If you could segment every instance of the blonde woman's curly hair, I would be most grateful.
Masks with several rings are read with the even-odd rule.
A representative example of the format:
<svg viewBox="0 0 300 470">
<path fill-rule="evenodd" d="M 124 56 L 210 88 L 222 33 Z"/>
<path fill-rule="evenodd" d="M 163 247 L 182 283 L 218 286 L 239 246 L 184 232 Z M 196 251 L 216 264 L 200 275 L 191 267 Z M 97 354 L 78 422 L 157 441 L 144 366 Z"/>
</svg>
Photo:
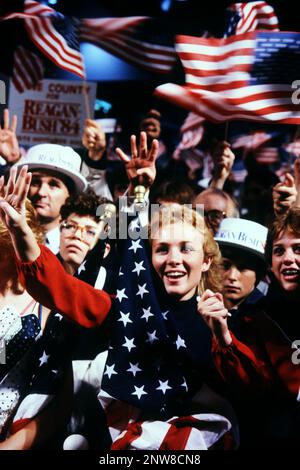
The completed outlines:
<svg viewBox="0 0 300 470">
<path fill-rule="evenodd" d="M 207 271 L 203 272 L 198 287 L 198 293 L 202 294 L 206 289 L 210 289 L 215 292 L 219 292 L 222 288 L 221 281 L 221 271 L 220 267 L 221 263 L 221 254 L 218 245 L 215 241 L 210 231 L 205 224 L 204 217 L 194 210 L 185 205 L 173 204 L 171 205 L 161 206 L 158 211 L 154 212 L 149 225 L 149 236 L 150 244 L 158 230 L 164 226 L 171 225 L 178 223 L 182 223 L 190 225 L 201 232 L 204 238 L 203 247 L 204 259 L 212 261 L 210 267 Z"/>
</svg>

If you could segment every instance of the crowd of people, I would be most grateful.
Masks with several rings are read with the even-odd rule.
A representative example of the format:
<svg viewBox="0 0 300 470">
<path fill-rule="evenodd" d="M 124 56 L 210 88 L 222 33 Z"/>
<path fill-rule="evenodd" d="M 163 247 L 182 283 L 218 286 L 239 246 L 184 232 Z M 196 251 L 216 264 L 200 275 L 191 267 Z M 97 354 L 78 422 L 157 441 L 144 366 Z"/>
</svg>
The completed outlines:
<svg viewBox="0 0 300 470">
<path fill-rule="evenodd" d="M 264 195 L 245 186 L 251 203 L 246 208 L 228 183 L 235 158 L 232 147 L 224 140 L 213 147 L 210 157 L 213 165 L 207 188 L 191 180 L 183 161 L 173 160 L 160 140 L 160 114 L 152 109 L 142 121 L 136 135 L 130 137 L 129 151 L 118 147 L 113 150 L 119 162 L 108 162 L 106 137 L 98 122 L 88 118 L 83 133 L 81 155 L 69 147 L 46 143 L 34 145 L 22 157 L 16 134 L 17 118 L 5 110 L 0 135 L 0 155 L 5 162 L 0 180 L 0 338 L 1 342 L 0 385 L 0 450 L 51 449 L 142 450 L 173 450 L 291 448 L 298 445 L 300 370 L 294 355 L 300 323 L 297 315 L 300 299 L 300 157 L 295 161 L 293 173 L 288 172 L 280 179 L 265 169 L 258 171 L 257 182 L 266 174 Z"/>
</svg>

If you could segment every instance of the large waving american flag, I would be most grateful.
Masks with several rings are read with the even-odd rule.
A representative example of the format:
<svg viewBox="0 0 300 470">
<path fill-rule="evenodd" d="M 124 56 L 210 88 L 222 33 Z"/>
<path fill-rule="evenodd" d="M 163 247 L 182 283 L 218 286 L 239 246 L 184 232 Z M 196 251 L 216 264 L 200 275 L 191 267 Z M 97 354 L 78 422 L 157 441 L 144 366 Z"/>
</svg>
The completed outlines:
<svg viewBox="0 0 300 470">
<path fill-rule="evenodd" d="M 115 316 L 110 336 L 111 342 L 106 360 L 99 399 L 105 411 L 109 428 L 113 442 L 112 450 L 128 449 L 177 450 L 207 449 L 222 440 L 222 447 L 232 446 L 231 425 L 228 419 L 218 414 L 206 413 L 204 408 L 191 407 L 191 401 L 194 394 L 195 385 L 190 377 L 192 366 L 189 357 L 192 340 L 192 333 L 183 332 L 181 323 L 171 311 L 161 307 L 157 299 L 151 275 L 151 270 L 143 240 L 139 238 L 125 241 L 124 253 L 118 279 L 117 292 L 115 302 Z M 198 373 L 196 390 L 205 387 Z M 197 330 L 197 346 L 203 339 L 203 332 Z M 130 228 L 139 231 L 139 224 L 134 220 Z M 197 314 L 195 320 L 199 328 L 200 318 Z"/>
<path fill-rule="evenodd" d="M 228 11 L 229 15 L 228 22 L 226 29 L 225 37 L 235 34 L 243 34 L 247 32 L 258 30 L 278 31 L 279 29 L 278 19 L 272 7 L 263 1 L 253 1 L 255 2 L 241 3 L 236 3 L 229 6 Z"/>
<path fill-rule="evenodd" d="M 185 72 L 186 83 L 184 87 L 172 84 L 166 84 L 159 87 L 155 90 L 156 95 L 193 112 L 211 121 L 220 122 L 235 119 L 240 119 L 256 121 L 273 121 L 289 124 L 300 124 L 300 105 L 292 103 L 292 82 L 300 77 L 300 33 L 288 32 L 250 32 L 221 39 L 184 36 L 178 36 L 176 40 L 176 49 L 182 62 Z"/>
<path fill-rule="evenodd" d="M 24 12 L 14 12 L 8 15 L 2 16 L 1 20 L 17 19 L 19 18 L 24 20 L 24 24 L 29 38 L 42 53 L 57 66 L 82 78 L 85 78 L 85 73 L 83 59 L 79 49 L 79 44 L 77 32 L 79 21 L 73 18 L 68 18 L 51 8 L 33 0 L 24 0 Z"/>
<path fill-rule="evenodd" d="M 36 54 L 22 46 L 18 46 L 14 53 L 13 72 L 12 81 L 15 87 L 19 93 L 23 93 L 24 91 L 33 87 L 41 80 L 44 78 L 44 64 L 42 59 Z"/>
<path fill-rule="evenodd" d="M 176 57 L 175 48 L 142 39 L 138 34 L 138 27 L 150 18 L 142 17 L 107 18 L 99 19 L 83 19 L 81 23 L 80 32 L 80 37 L 81 41 L 91 43 L 124 60 L 131 63 L 136 66 L 154 73 L 169 73 L 172 69 L 176 61 Z"/>
</svg>

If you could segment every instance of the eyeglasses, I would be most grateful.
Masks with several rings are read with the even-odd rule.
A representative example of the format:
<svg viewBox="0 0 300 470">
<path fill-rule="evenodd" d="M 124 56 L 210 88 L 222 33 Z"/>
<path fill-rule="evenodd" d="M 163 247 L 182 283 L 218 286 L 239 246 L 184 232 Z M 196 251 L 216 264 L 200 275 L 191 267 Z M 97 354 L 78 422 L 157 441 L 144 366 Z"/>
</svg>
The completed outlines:
<svg viewBox="0 0 300 470">
<path fill-rule="evenodd" d="M 79 229 L 81 232 L 81 236 L 83 240 L 89 242 L 94 241 L 94 240 L 97 235 L 97 233 L 96 229 L 90 226 L 82 225 L 72 222 L 65 221 L 61 223 L 61 231 L 62 231 L 67 235 L 74 235 Z"/>
<path fill-rule="evenodd" d="M 208 220 L 210 222 L 219 222 L 223 220 L 223 219 L 227 217 L 226 212 L 218 210 L 210 210 L 208 211 L 204 211 L 204 215 Z"/>
</svg>

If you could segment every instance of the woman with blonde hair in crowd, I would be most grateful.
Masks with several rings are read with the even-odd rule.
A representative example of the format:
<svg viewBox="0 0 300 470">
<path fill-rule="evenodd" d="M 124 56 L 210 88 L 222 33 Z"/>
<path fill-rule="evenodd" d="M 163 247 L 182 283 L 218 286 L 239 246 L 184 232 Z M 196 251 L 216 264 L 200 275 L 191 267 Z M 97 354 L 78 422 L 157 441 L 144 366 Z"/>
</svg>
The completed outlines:
<svg viewBox="0 0 300 470">
<path fill-rule="evenodd" d="M 169 429 L 162 444 L 156 433 L 146 433 L 150 440 L 147 444 L 134 440 L 135 426 L 119 428 L 118 435 L 114 434 L 112 449 L 183 449 L 232 448 L 232 426 L 234 415 L 228 403 L 213 390 L 214 374 L 211 370 L 210 352 L 211 338 L 210 331 L 198 312 L 198 293 L 209 296 L 213 294 L 210 288 L 216 289 L 218 266 L 220 256 L 218 248 L 200 215 L 187 208 L 177 210 L 172 205 L 170 218 L 164 208 L 158 213 L 158 219 L 153 219 L 151 226 L 151 249 L 152 265 L 156 274 L 156 285 L 160 291 L 157 296 L 163 305 L 156 313 L 155 321 L 161 325 L 165 322 L 161 330 L 162 337 L 156 341 L 155 332 L 151 332 L 151 339 L 144 341 L 142 335 L 138 340 L 140 345 L 146 345 L 148 354 L 139 356 L 150 369 L 145 371 L 152 393 L 147 394 L 147 402 L 138 409 L 135 405 L 141 396 L 139 391 L 130 394 L 127 403 L 131 409 L 135 408 L 134 421 L 144 420 L 146 427 L 161 423 L 160 428 Z M 16 261 L 21 281 L 38 299 L 45 299 L 47 303 L 76 322 L 89 326 L 100 324 L 106 316 L 110 307 L 106 293 L 96 290 L 60 270 L 55 258 L 46 248 L 38 245 L 25 221 L 22 209 L 30 181 L 30 175 L 24 170 L 16 181 L 13 174 L 10 179 L 11 191 L 0 199 L 0 206 L 5 215 L 16 252 Z M 155 159 L 155 143 L 148 153 L 144 137 L 139 151 L 152 166 Z M 128 163 L 131 170 L 138 158 L 135 140 L 132 139 L 133 160 Z M 211 309 L 218 308 L 221 303 L 221 294 L 215 293 L 211 303 Z M 128 373 L 122 384 L 131 385 L 134 378 Z M 156 292 L 152 290 L 151 304 L 156 305 Z M 144 160 L 143 166 L 149 176 L 149 167 Z M 167 306 L 169 311 L 166 321 L 163 312 Z M 124 353 L 124 346 L 119 342 L 118 347 Z M 151 368 L 157 365 L 156 374 Z M 11 194 L 15 196 L 12 206 Z"/>
<path fill-rule="evenodd" d="M 33 345 L 43 329 L 49 314 L 49 310 L 36 301 L 20 283 L 14 259 L 14 250 L 11 239 L 2 213 L 0 224 L 0 326 L 1 351 L 0 372 L 0 440 L 4 437 L 18 403 L 28 385 L 28 381 L 31 375 L 31 354 Z M 28 225 L 32 231 L 33 235 L 39 243 L 42 239 L 42 231 L 36 219 L 35 212 L 30 202 L 27 199 L 24 209 L 24 216 Z M 6 195 L 11 190 L 11 186 L 7 186 Z"/>
</svg>

